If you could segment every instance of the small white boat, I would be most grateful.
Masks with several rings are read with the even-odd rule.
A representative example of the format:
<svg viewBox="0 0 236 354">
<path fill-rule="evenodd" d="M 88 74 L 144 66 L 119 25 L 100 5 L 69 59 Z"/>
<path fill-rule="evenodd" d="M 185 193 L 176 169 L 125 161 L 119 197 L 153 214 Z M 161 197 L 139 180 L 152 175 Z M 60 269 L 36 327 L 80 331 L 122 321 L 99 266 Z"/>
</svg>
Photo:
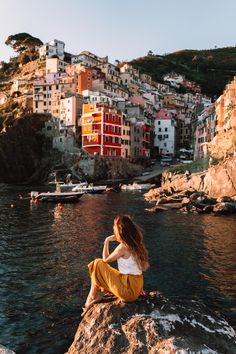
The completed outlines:
<svg viewBox="0 0 236 354">
<path fill-rule="evenodd" d="M 98 186 L 88 185 L 84 186 L 78 185 L 72 189 L 72 191 L 77 192 L 81 192 L 91 194 L 100 194 L 106 191 L 107 190 L 107 186 Z"/>
<path fill-rule="evenodd" d="M 124 191 L 129 191 L 140 190 L 138 191 L 144 190 L 148 190 L 156 186 L 155 185 L 155 184 L 148 183 L 138 184 L 137 182 L 133 182 L 133 184 L 125 184 L 121 186 L 121 190 Z"/>
</svg>

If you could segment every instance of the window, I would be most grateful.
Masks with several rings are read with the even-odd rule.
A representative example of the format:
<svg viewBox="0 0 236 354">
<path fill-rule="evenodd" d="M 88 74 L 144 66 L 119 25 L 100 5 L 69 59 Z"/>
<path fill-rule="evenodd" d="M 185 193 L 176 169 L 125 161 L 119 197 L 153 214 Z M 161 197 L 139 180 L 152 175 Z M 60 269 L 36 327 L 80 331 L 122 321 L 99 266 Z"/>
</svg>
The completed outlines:
<svg viewBox="0 0 236 354">
<path fill-rule="evenodd" d="M 162 140 L 162 135 L 158 135 L 158 139 L 161 140 Z"/>
<path fill-rule="evenodd" d="M 112 126 L 112 132 L 115 133 L 116 131 L 116 126 Z"/>
<path fill-rule="evenodd" d="M 164 143 L 164 147 L 168 146 L 166 145 L 168 144 Z"/>
<path fill-rule="evenodd" d="M 105 142 L 109 142 L 109 137 L 107 136 L 105 136 Z"/>
<path fill-rule="evenodd" d="M 159 128 L 158 131 L 161 132 L 161 128 Z"/>
<path fill-rule="evenodd" d="M 107 125 L 105 125 L 105 132 L 108 132 L 109 130 L 109 126 Z"/>
<path fill-rule="evenodd" d="M 165 132 L 169 131 L 168 130 L 168 128 L 165 128 Z"/>
<path fill-rule="evenodd" d="M 105 120 L 108 120 L 108 114 L 105 115 Z"/>
<path fill-rule="evenodd" d="M 167 134 L 163 136 L 165 137 L 163 138 L 168 138 L 168 134 Z"/>
<path fill-rule="evenodd" d="M 36 100 L 35 104 L 35 108 L 38 108 L 38 102 Z"/>
<path fill-rule="evenodd" d="M 160 123 L 162 122 L 158 121 L 158 125 L 160 125 Z"/>
</svg>

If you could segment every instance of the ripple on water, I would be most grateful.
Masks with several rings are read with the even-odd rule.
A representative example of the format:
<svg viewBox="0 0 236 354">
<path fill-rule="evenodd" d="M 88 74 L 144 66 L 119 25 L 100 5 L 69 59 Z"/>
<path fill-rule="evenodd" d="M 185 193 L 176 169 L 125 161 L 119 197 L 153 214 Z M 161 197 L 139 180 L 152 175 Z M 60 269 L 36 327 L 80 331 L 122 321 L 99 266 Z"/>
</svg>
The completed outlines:
<svg viewBox="0 0 236 354">
<path fill-rule="evenodd" d="M 186 215 L 170 212 L 159 214 L 144 213 L 144 209 L 148 204 L 144 201 L 141 193 L 114 193 L 95 196 L 83 196 L 77 204 L 65 205 L 63 211 L 58 211 L 55 205 L 46 204 L 30 205 L 28 200 L 17 201 L 17 196 L 23 187 L 0 186 L 0 273 L 1 277 L 0 300 L 1 343 L 13 349 L 18 353 L 63 353 L 67 349 L 73 338 L 80 314 L 80 307 L 83 303 L 89 287 L 89 278 L 86 265 L 94 258 L 100 257 L 104 238 L 112 233 L 112 222 L 115 215 L 121 213 L 130 213 L 143 228 L 150 257 L 151 266 L 145 275 L 146 290 L 158 290 L 167 296 L 178 296 L 201 299 L 214 309 L 220 310 L 232 323 L 236 323 L 234 302 L 236 291 L 235 267 L 236 253 L 236 219 L 230 217 L 224 218 L 205 215 Z M 9 208 L 11 203 L 15 203 L 15 208 Z M 28 190 L 24 189 L 23 194 L 27 195 Z"/>
</svg>

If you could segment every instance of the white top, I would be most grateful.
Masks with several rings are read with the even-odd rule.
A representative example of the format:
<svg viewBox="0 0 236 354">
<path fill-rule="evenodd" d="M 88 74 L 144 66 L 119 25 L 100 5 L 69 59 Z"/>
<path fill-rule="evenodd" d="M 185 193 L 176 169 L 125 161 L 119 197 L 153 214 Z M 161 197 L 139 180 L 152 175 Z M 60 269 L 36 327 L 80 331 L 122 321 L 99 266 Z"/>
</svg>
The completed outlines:
<svg viewBox="0 0 236 354">
<path fill-rule="evenodd" d="M 136 261 L 132 255 L 130 255 L 130 257 L 126 259 L 122 257 L 121 257 L 117 259 L 118 269 L 121 274 L 139 275 L 143 274 L 142 273 L 142 271 L 139 267 Z"/>
</svg>

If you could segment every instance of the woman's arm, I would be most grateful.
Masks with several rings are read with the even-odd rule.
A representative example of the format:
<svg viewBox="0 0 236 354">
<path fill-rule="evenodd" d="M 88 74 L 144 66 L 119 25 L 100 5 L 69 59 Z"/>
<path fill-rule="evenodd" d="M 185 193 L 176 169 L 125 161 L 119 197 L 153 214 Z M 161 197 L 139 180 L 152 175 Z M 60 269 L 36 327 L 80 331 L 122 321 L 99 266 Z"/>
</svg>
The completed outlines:
<svg viewBox="0 0 236 354">
<path fill-rule="evenodd" d="M 112 235 L 108 237 L 107 237 L 104 242 L 103 251 L 103 255 L 102 253 L 103 260 L 107 258 L 109 255 L 109 242 L 111 241 L 115 241 L 115 237 L 116 236 Z"/>
<path fill-rule="evenodd" d="M 118 246 L 116 248 L 110 255 L 109 252 L 109 242 L 111 241 L 115 241 L 115 239 L 114 235 L 107 237 L 104 242 L 103 253 L 103 261 L 108 262 L 106 263 L 112 262 L 116 260 L 124 255 L 124 248 L 125 246 L 121 244 Z"/>
</svg>

